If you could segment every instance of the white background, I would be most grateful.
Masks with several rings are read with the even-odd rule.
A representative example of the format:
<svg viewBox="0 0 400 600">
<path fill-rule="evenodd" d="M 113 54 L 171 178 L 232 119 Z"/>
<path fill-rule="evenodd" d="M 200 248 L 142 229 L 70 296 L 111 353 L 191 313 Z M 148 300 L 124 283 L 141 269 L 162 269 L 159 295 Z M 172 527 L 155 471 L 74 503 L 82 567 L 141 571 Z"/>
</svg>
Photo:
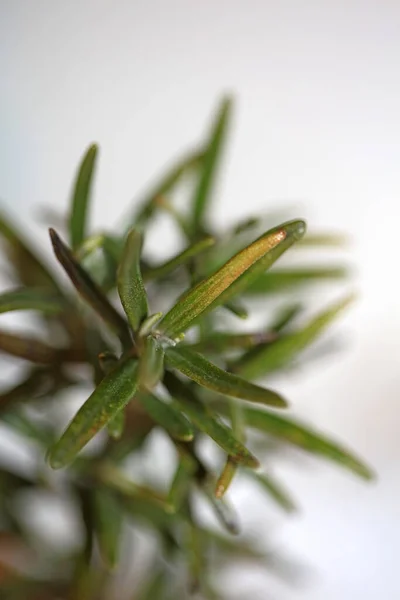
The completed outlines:
<svg viewBox="0 0 400 600">
<path fill-rule="evenodd" d="M 292 400 L 297 414 L 349 443 L 379 471 L 378 482 L 368 487 L 325 463 L 308 463 L 306 467 L 281 464 L 280 471 L 297 495 L 302 514 L 286 520 L 242 489 L 237 492 L 236 505 L 247 513 L 246 524 L 263 536 L 273 531 L 274 540 L 314 570 L 305 587 L 287 587 L 242 575 L 235 584 L 240 599 L 256 589 L 252 598 L 287 600 L 395 600 L 400 597 L 400 579 L 397 571 L 400 530 L 399 428 L 400 338 L 398 243 L 400 187 L 400 4 L 395 0 L 368 1 L 234 0 L 226 1 L 0 0 L 1 111 L 0 116 L 0 200 L 26 220 L 43 204 L 58 208 L 65 206 L 74 169 L 83 150 L 92 141 L 99 141 L 102 151 L 96 189 L 95 223 L 113 223 L 135 191 L 141 190 L 166 161 L 198 140 L 221 93 L 231 91 L 238 97 L 235 127 L 215 218 L 219 220 L 282 206 L 298 207 L 314 229 L 323 226 L 352 233 L 351 259 L 357 265 L 360 300 L 339 327 L 352 343 L 335 361 L 320 361 L 318 369 L 306 368 L 280 385 Z"/>
</svg>

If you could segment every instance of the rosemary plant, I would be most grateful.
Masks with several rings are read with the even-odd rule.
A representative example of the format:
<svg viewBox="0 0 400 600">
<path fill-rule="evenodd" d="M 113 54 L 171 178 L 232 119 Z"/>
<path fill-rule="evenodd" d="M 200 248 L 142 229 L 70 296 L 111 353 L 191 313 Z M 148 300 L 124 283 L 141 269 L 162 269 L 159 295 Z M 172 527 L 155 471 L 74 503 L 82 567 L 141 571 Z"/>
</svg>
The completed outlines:
<svg viewBox="0 0 400 600">
<path fill-rule="evenodd" d="M 372 476 L 370 469 L 347 449 L 290 416 L 285 397 L 259 382 L 291 366 L 300 353 L 311 345 L 352 300 L 349 296 L 325 308 L 304 324 L 298 290 L 324 280 L 344 277 L 344 267 L 279 268 L 274 265 L 284 253 L 306 246 L 333 246 L 341 242 L 339 236 L 307 234 L 305 222 L 297 218 L 265 230 L 265 218 L 249 219 L 222 233 L 210 224 L 209 206 L 231 115 L 231 100 L 223 99 L 207 140 L 196 151 L 185 156 L 166 173 L 146 198 L 134 202 L 134 212 L 117 231 L 92 232 L 87 220 L 98 151 L 96 144 L 88 148 L 78 169 L 64 230 L 49 229 L 54 259 L 45 262 L 5 214 L 0 215 L 0 237 L 11 268 L 14 286 L 0 295 L 0 312 L 34 311 L 41 333 L 31 338 L 3 327 L 0 331 L 0 351 L 22 362 L 21 381 L 0 393 L 1 426 L 30 441 L 38 464 L 27 476 L 3 463 L 0 472 L 0 550 L 0 581 L 2 599 L 101 599 L 152 600 L 182 597 L 194 592 L 204 598 L 224 598 L 216 577 L 222 566 L 245 558 L 272 564 L 262 550 L 238 533 L 239 524 L 226 499 L 226 492 L 238 471 L 258 486 L 286 512 L 295 509 L 291 498 L 262 463 L 262 444 L 253 442 L 255 431 L 265 444 L 286 444 L 334 462 L 367 480 Z M 69 498 L 82 524 L 81 543 L 72 549 L 55 548 L 27 528 L 21 496 L 44 493 Z M 165 487 L 133 478 L 129 466 L 133 457 L 140 461 L 154 432 L 162 431 L 176 456 L 175 473 Z M 168 212 L 183 243 L 182 251 L 155 265 L 142 250 L 145 232 L 159 212 Z M 128 523 L 135 528 L 144 526 L 157 534 L 153 563 L 137 582 L 127 585 L 121 577 L 130 571 L 131 557 L 125 546 Z M 269 299 L 269 308 L 259 315 L 264 324 L 256 328 L 236 327 L 238 320 L 247 318 L 247 306 L 260 307 L 252 298 Z M 69 422 L 65 421 L 65 397 L 90 386 L 92 392 Z M 209 503 L 227 534 L 206 522 L 197 509 L 199 496 Z M 174 204 L 174 190 L 182 181 L 186 181 L 187 210 Z M 206 461 L 201 448 L 206 437 L 215 445 L 215 462 Z"/>
</svg>

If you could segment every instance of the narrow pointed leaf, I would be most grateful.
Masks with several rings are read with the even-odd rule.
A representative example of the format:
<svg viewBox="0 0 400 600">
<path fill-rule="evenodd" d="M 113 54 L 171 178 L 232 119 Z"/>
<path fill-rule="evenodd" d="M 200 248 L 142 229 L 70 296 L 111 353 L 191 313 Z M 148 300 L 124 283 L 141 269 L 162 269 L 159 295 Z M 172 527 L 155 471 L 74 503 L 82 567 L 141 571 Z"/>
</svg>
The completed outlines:
<svg viewBox="0 0 400 600">
<path fill-rule="evenodd" d="M 305 230 L 305 225 L 303 221 L 294 221 L 271 230 L 254 242 L 238 253 L 215 273 L 192 288 L 182 296 L 175 305 L 164 317 L 160 323 L 158 329 L 169 337 L 176 337 L 179 333 L 184 332 L 197 317 L 206 311 L 210 310 L 218 304 L 225 303 L 236 293 L 242 292 L 251 282 L 255 278 L 268 267 L 297 239 L 302 236 Z"/>
<path fill-rule="evenodd" d="M 238 535 L 240 533 L 240 529 L 237 515 L 229 503 L 224 499 L 215 497 L 214 491 L 211 486 L 207 486 L 202 489 L 211 504 L 217 517 L 221 524 L 226 528 L 228 532 L 234 535 Z"/>
<path fill-rule="evenodd" d="M 265 331 L 250 333 L 238 334 L 234 334 L 226 332 L 220 332 L 216 331 L 208 335 L 197 342 L 187 344 L 183 347 L 188 347 L 192 350 L 202 353 L 210 353 L 218 355 L 227 352 L 237 350 L 243 350 L 251 348 L 260 344 L 270 343 L 277 339 L 276 333 L 269 331 Z"/>
<path fill-rule="evenodd" d="M 237 302 L 231 301 L 230 301 L 223 305 L 223 307 L 234 315 L 238 317 L 243 320 L 248 318 L 249 314 L 247 309 L 242 305 Z"/>
<path fill-rule="evenodd" d="M 296 511 L 296 506 L 287 492 L 271 475 L 263 473 L 259 473 L 252 470 L 247 470 L 246 473 L 259 484 L 274 501 L 284 510 L 290 513 Z"/>
<path fill-rule="evenodd" d="M 202 166 L 197 187 L 196 187 L 193 199 L 193 232 L 203 229 L 206 213 L 210 200 L 213 186 L 215 182 L 217 171 L 219 166 L 232 111 L 232 100 L 225 97 L 221 103 L 211 130 L 210 136 L 202 163 Z"/>
<path fill-rule="evenodd" d="M 235 370 L 243 376 L 250 379 L 254 379 L 262 377 L 269 373 L 284 367 L 290 363 L 296 355 L 302 351 L 316 340 L 338 315 L 342 311 L 353 301 L 354 296 L 348 296 L 319 314 L 314 318 L 302 329 L 288 334 L 280 338 L 272 344 L 265 347 L 247 360 L 242 362 Z"/>
<path fill-rule="evenodd" d="M 231 429 L 224 424 L 221 420 L 202 404 L 193 396 L 183 383 L 178 380 L 175 376 L 167 372 L 164 378 L 164 382 L 172 396 L 177 404 L 199 430 L 211 437 L 217 444 L 235 460 L 239 463 L 254 468 L 258 466 L 258 461 L 246 447 L 234 437 Z"/>
<path fill-rule="evenodd" d="M 133 398 L 137 389 L 137 361 L 130 358 L 120 364 L 107 375 L 103 379 L 75 416 L 60 439 L 50 451 L 49 456 L 49 465 L 55 469 L 63 467 L 72 462 L 80 450 Z"/>
<path fill-rule="evenodd" d="M 348 271 L 345 267 L 337 267 L 321 268 L 313 267 L 315 268 L 302 269 L 298 268 L 294 269 L 277 270 L 261 274 L 246 290 L 246 294 L 251 295 L 274 293 L 280 292 L 297 287 L 308 285 L 314 282 L 326 281 L 346 278 Z"/>
<path fill-rule="evenodd" d="M 226 372 L 210 362 L 203 356 L 187 348 L 182 347 L 180 348 L 169 348 L 166 352 L 166 363 L 171 367 L 176 369 L 200 385 L 201 385 L 221 394 L 243 399 L 276 407 L 283 407 L 287 406 L 286 401 L 274 391 L 258 386 L 235 375 Z"/>
<path fill-rule="evenodd" d="M 162 377 L 164 370 L 164 351 L 158 340 L 149 335 L 143 342 L 144 346 L 139 361 L 139 383 L 140 387 L 150 391 L 152 389 L 158 384 Z"/>
<path fill-rule="evenodd" d="M 207 237 L 190 246 L 166 262 L 156 267 L 148 267 L 144 272 L 143 276 L 146 281 L 150 280 L 159 279 L 168 275 L 180 266 L 185 264 L 191 260 L 191 259 L 212 246 L 216 241 L 211 237 Z"/>
<path fill-rule="evenodd" d="M 140 268 L 140 258 L 142 243 L 142 235 L 136 230 L 131 230 L 127 238 L 118 272 L 117 279 L 118 291 L 122 304 L 131 326 L 134 331 L 138 330 L 143 320 L 147 317 L 148 311 L 147 298 L 142 279 Z"/>
<path fill-rule="evenodd" d="M 223 470 L 217 481 L 215 491 L 215 497 L 220 500 L 224 495 L 232 482 L 237 470 L 238 464 L 230 457 L 228 457 Z"/>
<path fill-rule="evenodd" d="M 117 564 L 123 524 L 123 512 L 120 503 L 114 494 L 102 486 L 94 490 L 94 523 L 101 556 L 107 567 L 114 568 Z"/>
<path fill-rule="evenodd" d="M 124 428 L 125 422 L 125 413 L 123 408 L 107 423 L 107 429 L 109 434 L 112 438 L 117 440 L 122 436 Z M 110 373 L 117 365 L 118 359 L 115 355 L 109 352 L 102 352 L 98 357 L 100 367 L 103 373 L 106 374 Z"/>
<path fill-rule="evenodd" d="M 153 215 L 157 208 L 157 199 L 170 193 L 183 177 L 198 167 L 202 160 L 203 152 L 195 151 L 186 155 L 169 168 L 159 181 L 150 191 L 143 200 L 135 203 L 135 205 L 139 205 L 139 209 L 135 212 L 134 217 L 124 220 L 130 224 L 129 227 L 134 226 L 142 229 L 147 223 Z"/>
<path fill-rule="evenodd" d="M 232 482 L 238 468 L 238 464 L 229 456 L 228 457 L 223 470 L 216 483 L 215 494 L 216 498 L 222 498 Z M 242 442 L 245 442 L 246 437 L 245 434 L 245 423 L 242 405 L 233 400 L 230 400 L 230 415 L 232 430 L 235 437 Z"/>
<path fill-rule="evenodd" d="M 163 401 L 155 395 L 148 392 L 142 392 L 138 394 L 138 400 L 143 407 L 153 420 L 170 434 L 175 439 L 187 442 L 193 440 L 193 429 L 191 425 L 184 415 L 171 404 Z"/>
<path fill-rule="evenodd" d="M 60 296 L 45 289 L 25 288 L 17 288 L 0 294 L 0 313 L 13 312 L 13 311 L 30 310 L 38 311 L 47 315 L 55 315 L 61 313 L 65 308 L 65 304 Z"/>
<path fill-rule="evenodd" d="M 186 498 L 192 482 L 193 480 L 193 475 L 196 469 L 196 465 L 193 460 L 189 460 L 184 454 L 180 459 L 173 478 L 167 499 L 167 501 L 173 508 L 175 513 L 179 511 L 185 498 Z"/>
<path fill-rule="evenodd" d="M 293 304 L 283 307 L 276 315 L 270 327 L 271 332 L 277 334 L 285 330 L 294 320 L 299 314 L 302 311 L 303 307 L 301 304 L 297 303 L 298 304 Z M 263 343 L 261 339 L 260 343 Z"/>
<path fill-rule="evenodd" d="M 155 324 L 160 320 L 164 313 L 158 312 L 146 318 L 142 323 L 138 333 L 139 337 L 144 337 L 148 335 L 152 330 Z"/>
<path fill-rule="evenodd" d="M 71 251 L 62 241 L 54 230 L 50 229 L 49 231 L 55 255 L 66 272 L 77 291 L 84 299 L 109 326 L 116 331 L 123 342 L 129 345 L 130 338 L 126 323 L 122 316 L 115 310 L 101 290 L 82 267 L 75 259 Z"/>
<path fill-rule="evenodd" d="M 366 479 L 371 479 L 373 476 L 372 470 L 349 451 L 327 437 L 300 423 L 295 420 L 269 412 L 245 407 L 244 412 L 247 426 L 257 429 L 313 454 L 321 456 L 341 465 Z"/>
<path fill-rule="evenodd" d="M 45 287 L 59 291 L 59 287 L 50 271 L 47 267 L 33 251 L 27 242 L 8 218 L 0 210 L 0 236 L 6 243 L 7 252 L 21 283 L 27 286 L 40 287 Z"/>
<path fill-rule="evenodd" d="M 98 150 L 97 145 L 91 145 L 86 152 L 82 160 L 77 173 L 72 196 L 71 209 L 69 220 L 70 239 L 73 250 L 76 250 L 87 236 L 86 226 L 88 209 L 92 185 Z"/>
</svg>

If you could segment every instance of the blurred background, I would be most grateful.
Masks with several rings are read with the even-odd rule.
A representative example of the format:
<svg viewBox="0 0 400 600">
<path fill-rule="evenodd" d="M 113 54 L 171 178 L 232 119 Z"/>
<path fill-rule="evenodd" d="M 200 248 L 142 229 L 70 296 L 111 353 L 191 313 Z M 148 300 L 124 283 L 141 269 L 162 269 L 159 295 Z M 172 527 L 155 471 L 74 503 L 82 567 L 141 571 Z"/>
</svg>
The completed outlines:
<svg viewBox="0 0 400 600">
<path fill-rule="evenodd" d="M 249 214 L 268 211 L 306 218 L 310 228 L 339 230 L 350 234 L 352 242 L 345 255 L 355 267 L 354 283 L 360 300 L 330 334 L 346 342 L 334 359 L 328 356 L 275 382 L 292 402 L 294 414 L 343 440 L 374 467 L 380 477 L 368 486 L 334 467 L 314 460 L 297 465 L 282 458 L 275 466 L 297 499 L 302 511 L 292 517 L 282 516 L 244 488 L 236 488 L 234 502 L 248 530 L 269 538 L 309 569 L 305 583 L 288 586 L 250 571 L 232 575 L 232 585 L 255 599 L 304 600 L 394 600 L 400 597 L 396 555 L 400 530 L 399 358 L 400 314 L 398 299 L 398 255 L 400 124 L 400 4 L 395 0 L 382 1 L 222 0 L 185 1 L 37 0 L 0 0 L 1 111 L 0 116 L 0 203 L 17 217 L 31 223 L 30 234 L 48 246 L 45 227 L 32 223 L 43 205 L 56 210 L 65 209 L 77 160 L 90 142 L 97 141 L 102 149 L 97 177 L 93 221 L 97 225 L 116 223 L 132 196 L 144 188 L 169 160 L 201 139 L 220 94 L 230 92 L 237 98 L 234 126 L 214 213 L 221 226 Z M 156 232 L 161 254 L 171 249 L 167 230 Z"/>
</svg>

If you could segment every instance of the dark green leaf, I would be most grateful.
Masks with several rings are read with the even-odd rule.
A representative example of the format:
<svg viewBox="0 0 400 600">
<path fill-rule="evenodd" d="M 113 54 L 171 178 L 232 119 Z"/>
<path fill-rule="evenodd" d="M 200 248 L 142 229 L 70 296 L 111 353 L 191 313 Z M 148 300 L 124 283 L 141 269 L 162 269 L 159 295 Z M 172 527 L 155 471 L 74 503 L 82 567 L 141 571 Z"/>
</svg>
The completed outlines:
<svg viewBox="0 0 400 600">
<path fill-rule="evenodd" d="M 115 495 L 104 487 L 98 487 L 94 492 L 94 521 L 100 552 L 104 562 L 109 568 L 113 568 L 117 565 L 123 522 L 123 512 L 119 502 Z"/>
<path fill-rule="evenodd" d="M 55 255 L 60 263 L 63 267 L 77 291 L 105 322 L 115 330 L 124 344 L 130 345 L 130 337 L 125 320 L 121 316 L 109 302 L 106 297 L 89 275 L 75 259 L 71 251 L 62 241 L 54 230 L 50 229 L 49 231 Z"/>
<path fill-rule="evenodd" d="M 247 425 L 291 444 L 299 447 L 313 454 L 322 456 L 345 467 L 366 479 L 371 479 L 373 476 L 371 469 L 364 464 L 360 460 L 347 450 L 323 435 L 320 434 L 292 419 L 278 415 L 274 413 L 246 407 L 243 409 Z"/>
<path fill-rule="evenodd" d="M 249 356 L 248 360 L 242 360 L 235 370 L 246 378 L 253 379 L 259 378 L 264 376 L 268 373 L 275 371 L 288 365 L 298 353 L 314 342 L 317 337 L 326 329 L 342 310 L 344 310 L 353 301 L 353 296 L 349 296 L 338 302 L 319 314 L 309 322 L 306 326 L 299 330 L 288 334 L 280 338 L 271 345 L 267 345 L 253 356 Z"/>
<path fill-rule="evenodd" d="M 239 463 L 254 468 L 258 466 L 258 461 L 244 445 L 234 437 L 230 428 L 225 425 L 222 421 L 202 404 L 197 399 L 184 384 L 177 379 L 173 374 L 167 372 L 164 378 L 164 382 L 174 399 L 182 411 L 186 413 L 189 418 L 199 430 L 211 437 L 217 444 L 235 460 Z"/>
<path fill-rule="evenodd" d="M 302 269 L 298 268 L 294 269 L 277 270 L 261 274 L 246 290 L 246 294 L 252 295 L 274 293 L 285 291 L 294 287 L 308 285 L 314 282 L 319 282 L 323 280 L 332 280 L 345 278 L 348 274 L 347 269 L 343 267 L 315 268 Z"/>
<path fill-rule="evenodd" d="M 142 243 L 142 235 L 136 230 L 131 230 L 128 235 L 118 271 L 117 280 L 118 290 L 120 298 L 129 322 L 134 331 L 138 330 L 143 320 L 147 317 L 148 311 L 147 298 L 142 279 L 140 268 L 140 258 Z"/>
<path fill-rule="evenodd" d="M 74 251 L 78 248 L 87 235 L 86 228 L 87 215 L 92 184 L 98 150 L 97 145 L 91 145 L 86 152 L 82 160 L 78 170 L 74 186 L 72 197 L 71 213 L 69 219 L 69 225 L 71 245 Z"/>
<path fill-rule="evenodd" d="M 111 437 L 116 440 L 120 439 L 123 433 L 125 424 L 125 413 L 123 409 L 122 409 L 109 421 L 107 426 L 108 432 Z"/>
<path fill-rule="evenodd" d="M 232 295 L 241 292 L 262 272 L 272 264 L 295 240 L 300 238 L 305 233 L 305 225 L 303 221 L 294 221 L 282 225 L 268 232 L 234 256 L 213 275 L 199 283 L 185 293 L 175 305 L 164 317 L 159 325 L 159 331 L 172 338 L 185 331 L 196 318 L 204 312 L 212 309 L 218 304 L 225 303 L 231 299 Z"/>
<path fill-rule="evenodd" d="M 224 98 L 221 103 L 213 124 L 202 163 L 202 166 L 197 187 L 196 187 L 193 199 L 193 232 L 204 229 L 206 212 L 209 204 L 211 195 L 217 172 L 220 162 L 224 144 L 231 116 L 232 108 L 232 100 L 229 98 Z"/>
<path fill-rule="evenodd" d="M 133 398 L 137 389 L 137 361 L 130 358 L 120 364 L 107 375 L 103 379 L 75 416 L 60 439 L 50 451 L 49 456 L 49 465 L 55 469 L 63 467 L 72 462 L 78 453 L 91 439 L 99 431 Z"/>
<path fill-rule="evenodd" d="M 0 294 L 0 313 L 24 310 L 34 310 L 49 315 L 57 315 L 65 309 L 65 305 L 61 297 L 45 289 L 25 288 L 18 288 Z"/>
<path fill-rule="evenodd" d="M 207 237 L 190 246 L 166 262 L 156 267 L 149 267 L 145 270 L 143 275 L 145 280 L 150 280 L 159 279 L 167 276 L 177 268 L 182 265 L 186 264 L 191 259 L 210 247 L 215 244 L 215 240 L 211 237 Z"/>
<path fill-rule="evenodd" d="M 184 500 L 187 496 L 193 479 L 193 475 L 198 465 L 186 455 L 181 456 L 172 481 L 167 500 L 169 505 L 174 508 L 174 512 L 178 512 L 180 509 Z"/>
<path fill-rule="evenodd" d="M 171 404 L 161 400 L 153 394 L 146 392 L 138 393 L 138 399 L 140 403 L 153 420 L 167 431 L 175 439 L 183 441 L 189 441 L 193 439 L 193 428 L 184 415 Z"/>
<path fill-rule="evenodd" d="M 200 385 L 224 395 L 248 400 L 277 407 L 283 407 L 287 406 L 285 400 L 279 395 L 273 391 L 256 385 L 232 374 L 224 371 L 215 365 L 211 363 L 203 356 L 185 347 L 179 348 L 169 348 L 166 352 L 166 362 L 170 367 L 175 368 L 188 377 Z"/>
</svg>

